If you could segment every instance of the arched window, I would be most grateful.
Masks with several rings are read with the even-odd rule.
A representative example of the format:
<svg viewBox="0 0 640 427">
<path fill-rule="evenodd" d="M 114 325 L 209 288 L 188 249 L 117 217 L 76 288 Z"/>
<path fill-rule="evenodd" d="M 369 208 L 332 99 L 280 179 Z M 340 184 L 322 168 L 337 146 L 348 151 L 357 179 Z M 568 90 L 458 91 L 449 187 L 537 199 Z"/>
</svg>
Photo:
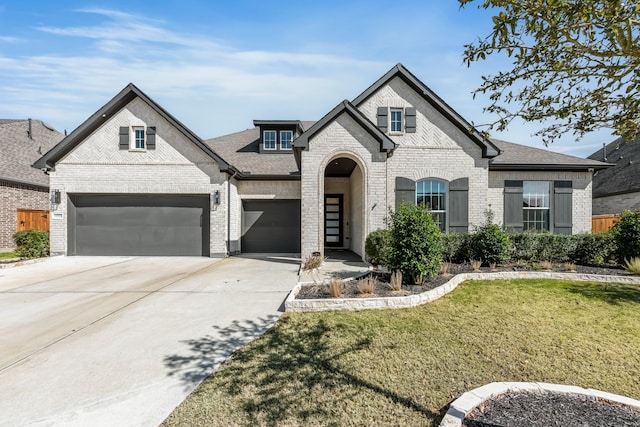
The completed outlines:
<svg viewBox="0 0 640 427">
<path fill-rule="evenodd" d="M 445 181 L 434 179 L 427 179 L 416 182 L 416 203 L 424 205 L 431 210 L 434 220 L 442 232 L 446 232 L 447 216 L 447 184 Z"/>
</svg>

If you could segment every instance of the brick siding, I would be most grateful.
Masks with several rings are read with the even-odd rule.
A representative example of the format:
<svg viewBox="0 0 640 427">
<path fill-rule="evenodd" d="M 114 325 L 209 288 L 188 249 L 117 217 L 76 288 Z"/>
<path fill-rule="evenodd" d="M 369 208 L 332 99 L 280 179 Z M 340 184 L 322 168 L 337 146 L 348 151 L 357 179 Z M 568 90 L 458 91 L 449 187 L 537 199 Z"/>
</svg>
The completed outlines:
<svg viewBox="0 0 640 427">
<path fill-rule="evenodd" d="M 13 234 L 17 231 L 17 209 L 24 209 L 45 210 L 49 210 L 49 195 L 48 190 L 39 187 L 35 187 L 22 184 L 18 184 L 0 180 L 0 250 L 9 250 L 14 248 Z"/>
</svg>

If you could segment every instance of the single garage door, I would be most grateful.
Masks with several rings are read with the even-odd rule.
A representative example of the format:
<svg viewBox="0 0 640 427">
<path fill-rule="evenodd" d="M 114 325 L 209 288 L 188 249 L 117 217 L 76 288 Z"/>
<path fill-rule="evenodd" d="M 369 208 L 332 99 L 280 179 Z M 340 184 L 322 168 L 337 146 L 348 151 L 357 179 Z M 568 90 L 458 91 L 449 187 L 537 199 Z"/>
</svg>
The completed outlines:
<svg viewBox="0 0 640 427">
<path fill-rule="evenodd" d="M 157 195 L 69 195 L 68 226 L 68 255 L 128 255 L 151 256 L 209 256 L 209 196 Z"/>
<path fill-rule="evenodd" d="M 301 208 L 300 200 L 243 200 L 243 230 L 241 244 L 242 252 L 249 253 L 300 253 L 300 228 L 301 224 L 300 215 Z"/>
</svg>

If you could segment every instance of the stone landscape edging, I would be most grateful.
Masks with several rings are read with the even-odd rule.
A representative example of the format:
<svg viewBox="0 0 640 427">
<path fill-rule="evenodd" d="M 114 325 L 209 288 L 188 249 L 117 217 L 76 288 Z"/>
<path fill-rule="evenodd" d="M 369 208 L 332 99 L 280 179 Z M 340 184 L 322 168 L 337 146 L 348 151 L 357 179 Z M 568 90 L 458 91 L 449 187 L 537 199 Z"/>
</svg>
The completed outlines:
<svg viewBox="0 0 640 427">
<path fill-rule="evenodd" d="M 512 271 L 508 272 L 478 273 L 462 273 L 454 276 L 446 283 L 431 290 L 422 293 L 405 296 L 362 298 L 335 298 L 313 299 L 296 299 L 298 293 L 305 282 L 299 282 L 292 290 L 285 301 L 285 312 L 302 312 L 344 310 L 394 309 L 415 307 L 438 299 L 455 289 L 460 283 L 470 280 L 528 279 L 556 279 L 613 283 L 640 284 L 640 277 L 630 276 L 602 275 L 593 274 L 528 271 Z"/>
<path fill-rule="evenodd" d="M 0 262 L 0 269 L 17 267 L 20 266 L 33 264 L 47 260 L 50 257 L 42 257 L 44 258 L 22 259 L 16 259 L 15 261 L 12 259 L 5 262 Z"/>
<path fill-rule="evenodd" d="M 457 399 L 450 404 L 449 409 L 439 425 L 439 427 L 461 427 L 464 419 L 470 412 L 484 402 L 502 394 L 512 392 L 547 392 L 580 395 L 593 399 L 600 399 L 633 407 L 640 409 L 640 401 L 627 397 L 614 394 L 593 389 L 586 389 L 576 386 L 544 383 L 538 382 L 493 382 L 469 391 L 463 394 Z"/>
</svg>

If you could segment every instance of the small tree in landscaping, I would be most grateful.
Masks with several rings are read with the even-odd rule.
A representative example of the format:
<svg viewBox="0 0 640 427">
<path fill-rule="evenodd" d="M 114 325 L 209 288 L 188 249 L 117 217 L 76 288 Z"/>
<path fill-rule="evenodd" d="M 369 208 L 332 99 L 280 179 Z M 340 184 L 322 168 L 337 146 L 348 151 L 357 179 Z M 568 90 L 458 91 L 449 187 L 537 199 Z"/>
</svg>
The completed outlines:
<svg viewBox="0 0 640 427">
<path fill-rule="evenodd" d="M 391 239 L 391 232 L 387 229 L 380 229 L 375 231 L 374 231 L 367 236 L 365 243 L 365 248 L 366 254 L 372 264 L 377 265 L 388 265 L 389 251 Z"/>
<path fill-rule="evenodd" d="M 623 212 L 618 222 L 612 229 L 612 233 L 617 246 L 617 252 L 618 262 L 622 265 L 627 260 L 640 256 L 640 210 L 632 211 L 626 210 L 628 211 Z"/>
<path fill-rule="evenodd" d="M 493 211 L 485 211 L 486 221 L 482 226 L 478 227 L 474 234 L 470 238 L 470 250 L 472 259 L 482 260 L 483 263 L 500 265 L 509 261 L 512 248 L 511 240 L 506 232 L 502 230 L 499 226 L 493 223 Z"/>
<path fill-rule="evenodd" d="M 439 228 L 434 222 L 429 210 L 423 206 L 403 202 L 396 211 L 390 213 L 389 228 L 391 232 L 391 241 L 389 253 L 389 259 L 390 267 L 401 271 L 404 278 L 414 283 L 421 283 L 424 279 L 438 274 L 442 260 L 442 248 Z"/>
</svg>

